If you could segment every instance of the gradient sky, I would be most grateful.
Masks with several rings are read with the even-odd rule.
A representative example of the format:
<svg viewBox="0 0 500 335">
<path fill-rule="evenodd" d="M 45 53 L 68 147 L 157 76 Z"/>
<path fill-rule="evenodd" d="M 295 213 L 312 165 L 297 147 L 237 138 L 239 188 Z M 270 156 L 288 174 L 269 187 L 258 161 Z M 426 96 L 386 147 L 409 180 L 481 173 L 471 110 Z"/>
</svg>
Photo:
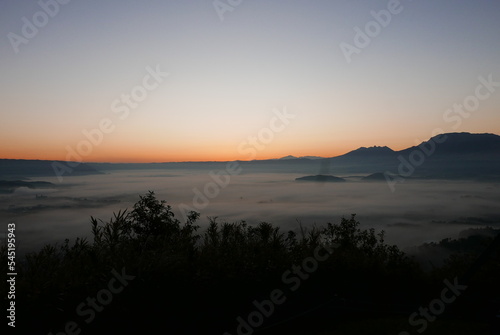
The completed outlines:
<svg viewBox="0 0 500 335">
<path fill-rule="evenodd" d="M 9 37 L 10 32 L 22 36 L 23 18 L 44 20 L 37 1 L 1 0 L 0 5 L 0 93 L 0 158 L 66 160 L 68 148 L 76 150 L 85 138 L 81 131 L 98 128 L 102 119 L 111 119 L 114 129 L 103 135 L 103 142 L 91 146 L 81 158 L 85 161 L 135 162 L 231 160 L 247 158 L 238 148 L 248 147 L 247 138 L 256 135 L 269 125 L 274 116 L 273 109 L 285 110 L 296 116 L 285 128 L 262 146 L 255 159 L 262 159 L 293 155 L 336 156 L 361 146 L 386 145 L 396 150 L 411 146 L 432 136 L 434 129 L 441 128 L 445 132 L 459 131 L 500 134 L 500 86 L 467 117 L 450 123 L 443 119 L 445 111 L 474 93 L 481 76 L 500 82 L 500 1 L 488 0 L 402 0 L 400 13 L 392 15 L 391 22 L 348 62 L 340 47 L 343 42 L 354 45 L 355 26 L 362 28 L 374 19 L 369 12 L 387 9 L 388 1 L 318 0 L 244 0 L 231 11 L 225 12 L 221 21 L 212 1 L 130 1 L 126 0 L 88 1 L 73 0 L 59 7 L 59 11 L 15 52 Z M 111 109 L 113 102 L 142 84 L 147 69 L 158 66 L 170 75 L 123 119 Z"/>
</svg>

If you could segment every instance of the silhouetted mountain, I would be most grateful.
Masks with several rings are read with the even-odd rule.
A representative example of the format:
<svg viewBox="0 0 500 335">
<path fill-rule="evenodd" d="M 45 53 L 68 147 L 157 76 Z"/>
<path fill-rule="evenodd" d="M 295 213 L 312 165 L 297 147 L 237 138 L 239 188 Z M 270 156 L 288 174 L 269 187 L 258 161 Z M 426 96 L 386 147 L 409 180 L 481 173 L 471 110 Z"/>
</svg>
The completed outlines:
<svg viewBox="0 0 500 335">
<path fill-rule="evenodd" d="M 316 156 L 302 156 L 298 158 L 303 159 L 307 159 L 311 160 L 324 159 L 324 157 Z"/>
<path fill-rule="evenodd" d="M 374 146 L 372 147 L 361 147 L 346 154 L 337 157 L 368 157 L 394 155 L 395 151 L 386 146 Z"/>
<path fill-rule="evenodd" d="M 467 155 L 477 156 L 482 155 L 488 155 L 488 158 L 495 158 L 500 159 L 500 136 L 493 134 L 475 134 L 464 132 L 460 133 L 448 133 L 435 136 L 428 140 L 423 142 L 417 146 L 413 146 L 399 151 L 395 151 L 386 146 L 361 147 L 357 149 L 340 156 L 332 157 L 337 159 L 344 158 L 368 158 L 384 156 L 387 157 L 403 155 L 408 155 L 414 150 L 424 151 L 426 155 L 436 158 L 443 155 L 458 155 L 462 156 Z"/>
<path fill-rule="evenodd" d="M 397 152 L 399 156 L 403 157 L 407 162 L 413 161 L 417 175 L 426 178 L 430 178 L 473 179 L 487 181 L 500 180 L 500 136 L 491 134 L 449 133 L 442 135 L 436 136 L 418 145 Z"/>
<path fill-rule="evenodd" d="M 34 176 L 57 176 L 57 172 L 61 176 L 73 176 L 95 174 L 103 173 L 84 163 L 70 162 L 70 166 L 68 162 L 60 161 L 32 160 L 22 160 L 0 159 L 0 178 L 12 180 L 21 179 Z"/>
<path fill-rule="evenodd" d="M 324 159 L 324 157 L 314 156 L 304 156 L 298 157 L 291 155 L 290 155 L 283 157 L 279 158 L 279 160 L 287 160 L 304 159 L 311 160 Z"/>
<path fill-rule="evenodd" d="M 288 160 L 293 159 L 297 159 L 299 158 L 291 155 L 287 155 L 289 156 L 286 156 L 278 159 L 281 160 Z"/>
<path fill-rule="evenodd" d="M 418 145 L 398 151 L 394 151 L 386 147 L 359 148 L 344 155 L 338 156 L 330 159 L 330 166 L 334 167 L 335 173 L 347 171 L 351 173 L 365 173 L 373 171 L 383 171 L 395 175 L 402 175 L 406 178 L 410 177 L 433 179 L 471 179 L 489 181 L 500 180 L 500 136 L 492 134 L 449 133 L 436 136 Z"/>
<path fill-rule="evenodd" d="M 473 134 L 465 132 L 460 133 L 449 133 L 432 137 L 430 140 L 422 142 L 421 144 L 396 152 L 399 154 L 408 154 L 415 150 L 422 150 L 419 148 L 427 148 L 431 151 L 434 146 L 435 148 L 431 155 L 436 157 L 441 156 L 457 155 L 462 156 L 466 155 L 500 159 L 500 136 L 493 134 Z"/>
<path fill-rule="evenodd" d="M 395 151 L 385 146 L 381 147 L 377 145 L 372 147 L 361 147 L 342 155 L 331 158 L 329 164 L 333 169 L 333 173 L 358 173 L 363 174 L 370 173 L 374 171 L 385 171 L 388 169 L 393 168 L 397 161 L 397 155 Z"/>
<path fill-rule="evenodd" d="M 312 156 L 295 157 L 291 155 L 276 159 L 245 161 L 237 161 L 241 169 L 241 174 L 250 173 L 295 173 L 316 175 L 343 174 L 349 174 L 353 173 L 366 175 L 376 171 L 416 178 L 453 179 L 500 180 L 500 136 L 492 134 L 449 133 L 433 137 L 417 146 L 413 146 L 403 150 L 395 151 L 385 146 L 362 147 L 340 156 L 329 158 L 323 158 Z M 94 163 L 90 164 L 79 164 L 72 168 L 65 162 L 22 160 L 0 160 L 0 179 L 14 180 L 34 176 L 56 176 L 53 164 L 67 167 L 70 172 L 65 171 L 65 176 L 95 174 L 103 171 L 141 169 L 176 170 L 222 171 L 226 169 L 227 162 L 184 162 L 133 164 Z"/>
<path fill-rule="evenodd" d="M 342 178 L 330 175 L 315 175 L 311 176 L 306 176 L 294 179 L 297 181 L 305 181 L 324 182 L 345 182 L 346 180 Z"/>
</svg>

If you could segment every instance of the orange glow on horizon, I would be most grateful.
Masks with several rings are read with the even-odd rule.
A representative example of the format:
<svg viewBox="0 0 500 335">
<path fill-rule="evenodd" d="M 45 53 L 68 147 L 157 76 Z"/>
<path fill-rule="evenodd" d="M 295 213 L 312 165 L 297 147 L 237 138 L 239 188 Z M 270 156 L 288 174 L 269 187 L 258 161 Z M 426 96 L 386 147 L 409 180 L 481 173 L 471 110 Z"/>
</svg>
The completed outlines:
<svg viewBox="0 0 500 335">
<path fill-rule="evenodd" d="M 206 153 L 175 152 L 166 154 L 155 152 L 128 152 L 128 153 L 122 152 L 118 153 L 114 152 L 110 154 L 106 153 L 101 153 L 82 158 L 82 162 L 87 163 L 151 163 L 174 162 L 183 162 L 230 161 L 247 161 L 249 157 L 231 153 L 232 154 L 204 152 Z M 280 158 L 290 155 L 297 157 L 306 156 L 316 156 L 328 158 L 342 155 L 352 150 L 345 150 L 322 152 L 318 150 L 314 152 L 304 152 L 302 149 L 299 153 L 285 150 L 280 152 L 274 151 L 268 153 L 260 152 L 255 156 L 254 160 L 263 160 Z M 36 160 L 59 161 L 78 161 L 78 159 L 67 159 L 66 155 L 42 153 L 32 154 L 19 153 L 17 154 L 6 154 L 0 151 L 0 159 Z"/>
<path fill-rule="evenodd" d="M 367 134 L 350 140 L 334 140 L 309 139 L 305 141 L 293 138 L 287 141 L 273 143 L 263 146 L 262 150 L 253 149 L 254 156 L 246 149 L 253 148 L 247 143 L 245 151 L 239 152 L 238 147 L 230 141 L 203 142 L 199 140 L 190 142 L 168 143 L 157 141 L 152 145 L 146 142 L 120 141 L 110 142 L 94 147 L 85 156 L 79 148 L 78 143 L 71 146 L 63 146 L 54 144 L 55 141 L 39 141 L 34 145 L 29 146 L 28 141 L 19 141 L 0 149 L 0 159 L 38 160 L 59 161 L 75 161 L 103 163 L 150 163 L 173 162 L 236 161 L 276 159 L 290 155 L 297 157 L 308 156 L 315 156 L 328 158 L 342 155 L 361 147 L 380 146 L 387 146 L 396 152 L 419 144 L 431 138 L 433 134 L 425 132 L 418 137 L 409 134 L 403 138 L 397 137 L 378 137 Z M 67 151 L 72 149 L 73 153 Z M 339 134 L 341 139 L 343 134 Z"/>
<path fill-rule="evenodd" d="M 174 162 L 194 162 L 217 161 L 244 161 L 251 160 L 248 154 L 244 155 L 238 153 L 236 149 L 226 150 L 222 147 L 212 150 L 204 150 L 197 151 L 184 148 L 178 148 L 174 150 L 160 148 L 156 146 L 148 149 L 140 146 L 117 149 L 113 147 L 107 147 L 106 150 L 96 150 L 87 156 L 81 156 L 81 162 L 112 163 L 151 163 Z M 290 155 L 297 157 L 308 156 L 315 156 L 328 158 L 342 155 L 363 146 L 370 146 L 369 141 L 358 139 L 358 140 L 345 143 L 338 143 L 326 146 L 323 142 L 323 148 L 319 147 L 312 150 L 307 147 L 301 147 L 290 150 L 282 146 L 278 148 L 268 147 L 261 151 L 256 150 L 256 154 L 253 160 L 263 160 L 280 158 Z M 40 160 L 59 161 L 80 161 L 73 155 L 68 156 L 68 152 L 63 149 L 51 150 L 53 151 L 28 149 L 24 147 L 17 150 L 13 148 L 0 150 L 0 159 Z M 386 145 L 396 151 L 415 145 L 417 143 L 405 143 L 398 145 L 376 144 L 380 146 Z"/>
</svg>

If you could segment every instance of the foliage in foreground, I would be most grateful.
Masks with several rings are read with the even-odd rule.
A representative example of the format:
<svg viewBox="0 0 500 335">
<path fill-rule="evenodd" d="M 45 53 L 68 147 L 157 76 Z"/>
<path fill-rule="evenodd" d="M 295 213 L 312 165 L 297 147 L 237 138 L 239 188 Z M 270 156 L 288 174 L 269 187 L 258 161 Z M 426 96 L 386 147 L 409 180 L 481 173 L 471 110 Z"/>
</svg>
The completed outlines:
<svg viewBox="0 0 500 335">
<path fill-rule="evenodd" d="M 395 246 L 384 242 L 384 232 L 376 233 L 374 229 L 363 230 L 353 214 L 350 218 L 342 218 L 340 223 L 305 230 L 282 232 L 280 228 L 266 222 L 253 226 L 243 222 L 218 222 L 217 218 L 210 218 L 209 226 L 201 233 L 198 224 L 199 214 L 192 211 L 184 224 L 175 218 L 170 206 L 156 199 L 152 191 L 138 200 L 130 212 L 126 210 L 117 213 L 107 222 L 91 217 L 92 241 L 77 239 L 71 246 L 67 239 L 62 245 L 48 245 L 38 252 L 28 254 L 20 265 L 17 285 L 20 322 L 33 327 L 29 331 L 33 334 L 61 331 L 69 320 L 76 320 L 86 332 L 133 333 L 160 323 L 168 325 L 176 334 L 193 333 L 209 329 L 234 329 L 236 317 L 248 314 L 254 308 L 253 301 L 269 299 L 269 292 L 277 288 L 287 292 L 287 303 L 271 316 L 278 321 L 324 305 L 336 314 L 353 313 L 376 315 L 383 308 L 386 312 L 383 316 L 400 313 L 408 315 L 427 299 L 432 299 L 442 283 L 443 276 L 452 275 L 451 266 L 438 269 L 440 275 L 424 273 L 416 263 Z M 113 268 L 118 272 L 122 269 L 136 278 L 121 293 L 114 296 L 112 302 L 87 325 L 76 311 L 78 305 L 107 287 Z M 283 276 L 295 266 L 304 266 L 304 261 L 314 255 L 318 248 L 333 250 L 331 254 L 306 276 L 295 275 L 301 287 L 292 293 Z M 2 259 L 6 259 L 5 250 L 1 250 Z"/>
</svg>

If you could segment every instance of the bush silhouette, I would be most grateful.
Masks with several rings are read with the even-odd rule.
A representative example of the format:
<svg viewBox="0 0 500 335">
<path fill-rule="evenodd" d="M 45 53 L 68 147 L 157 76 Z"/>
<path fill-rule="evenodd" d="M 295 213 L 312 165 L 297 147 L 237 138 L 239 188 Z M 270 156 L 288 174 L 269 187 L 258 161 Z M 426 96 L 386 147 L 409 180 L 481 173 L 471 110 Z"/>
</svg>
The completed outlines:
<svg viewBox="0 0 500 335">
<path fill-rule="evenodd" d="M 376 233 L 374 229 L 362 229 L 354 214 L 347 218 L 341 218 L 340 223 L 285 232 L 270 223 L 262 222 L 254 226 L 244 222 L 219 222 L 217 217 L 209 218 L 209 225 L 201 231 L 198 224 L 200 214 L 192 211 L 184 224 L 176 219 L 169 205 L 156 199 L 154 192 L 150 191 L 139 199 L 131 211 L 125 210 L 116 213 L 107 221 L 90 217 L 93 242 L 78 238 L 71 246 L 67 239 L 62 245 L 48 245 L 39 251 L 30 253 L 20 262 L 17 281 L 19 314 L 31 317 L 34 323 L 23 325 L 33 334 L 63 329 L 65 322 L 76 318 L 75 307 L 87 297 L 95 296 L 110 280 L 110 270 L 126 268 L 126 272 L 138 277 L 132 284 L 89 325 L 84 325 L 86 330 L 94 333 L 102 331 L 129 332 L 144 330 L 146 320 L 152 324 L 168 323 L 174 328 L 193 333 L 210 328 L 222 330 L 233 324 L 234 319 L 252 307 L 251 301 L 267 296 L 272 288 L 287 288 L 281 279 L 285 271 L 311 257 L 318 246 L 329 247 L 334 251 L 319 267 L 281 310 L 283 314 L 301 313 L 306 306 L 319 301 L 332 303 L 342 310 L 346 301 L 351 301 L 354 307 L 375 314 L 382 306 L 396 305 L 417 306 L 421 299 L 440 286 L 448 268 L 440 269 L 440 277 L 422 272 L 417 263 L 408 257 L 396 246 L 386 244 L 383 231 Z M 6 246 L 0 249 L 1 260 L 6 260 Z M 7 273 L 6 261 L 1 266 Z M 274 318 L 279 318 L 283 315 L 277 312 Z"/>
</svg>

